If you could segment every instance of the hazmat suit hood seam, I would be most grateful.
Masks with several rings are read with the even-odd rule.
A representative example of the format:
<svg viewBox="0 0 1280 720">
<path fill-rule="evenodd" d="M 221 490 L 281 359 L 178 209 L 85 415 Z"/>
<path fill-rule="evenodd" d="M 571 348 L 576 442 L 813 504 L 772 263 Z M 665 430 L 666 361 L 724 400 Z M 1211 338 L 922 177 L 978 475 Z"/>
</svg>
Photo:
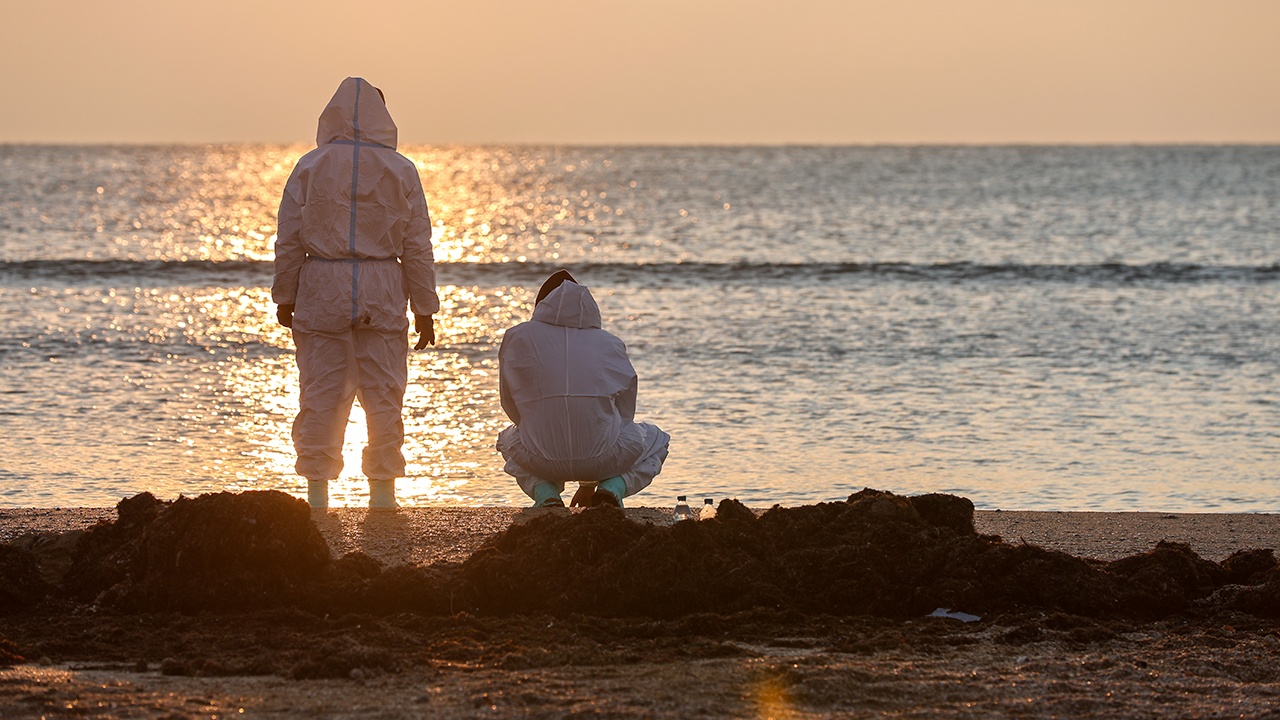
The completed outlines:
<svg viewBox="0 0 1280 720">
<path fill-rule="evenodd" d="M 381 96 L 375 87 L 360 77 L 348 77 L 340 85 L 319 118 L 316 141 L 321 146 L 335 142 L 375 144 L 394 150 L 397 146 L 398 130 Z"/>
<path fill-rule="evenodd" d="M 557 326 L 577 328 L 601 328 L 601 317 L 598 305 L 586 287 L 570 281 L 566 281 L 535 306 L 532 320 Z"/>
</svg>

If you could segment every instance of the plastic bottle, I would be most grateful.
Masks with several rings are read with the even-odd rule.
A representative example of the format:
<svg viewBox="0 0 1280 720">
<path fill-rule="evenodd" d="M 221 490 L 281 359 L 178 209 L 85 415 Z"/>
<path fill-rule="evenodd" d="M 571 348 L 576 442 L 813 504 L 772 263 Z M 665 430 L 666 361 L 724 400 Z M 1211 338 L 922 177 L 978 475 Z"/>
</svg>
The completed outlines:
<svg viewBox="0 0 1280 720">
<path fill-rule="evenodd" d="M 673 515 L 673 523 L 693 519 L 693 514 L 692 510 L 688 504 L 685 496 L 682 495 L 677 497 L 677 503 Z"/>
<path fill-rule="evenodd" d="M 699 520 L 707 520 L 715 518 L 716 514 L 716 509 L 712 498 L 706 498 L 699 514 Z"/>
</svg>

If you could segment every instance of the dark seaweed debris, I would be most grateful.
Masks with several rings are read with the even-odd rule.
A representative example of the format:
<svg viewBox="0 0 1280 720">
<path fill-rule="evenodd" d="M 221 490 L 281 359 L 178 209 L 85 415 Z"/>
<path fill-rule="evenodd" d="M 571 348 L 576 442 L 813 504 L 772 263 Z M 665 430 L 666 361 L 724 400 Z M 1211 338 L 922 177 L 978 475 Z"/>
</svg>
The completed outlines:
<svg viewBox="0 0 1280 720">
<path fill-rule="evenodd" d="M 769 510 L 759 516 L 732 499 L 721 503 L 715 521 L 656 526 L 632 522 L 617 508 L 595 508 L 573 513 L 549 513 L 501 532 L 461 564 L 387 568 L 359 553 L 333 560 L 304 503 L 279 492 L 218 493 L 164 504 L 145 494 L 121 502 L 118 520 L 83 531 L 70 552 L 69 572 L 52 582 L 38 550 L 59 543 L 27 541 L 27 547 L 0 547 L 0 606 L 33 608 L 44 602 L 92 603 L 123 612 L 243 612 L 292 607 L 319 614 L 408 612 L 429 616 L 466 612 L 496 616 L 534 614 L 666 618 L 765 610 L 814 615 L 920 616 L 942 605 L 980 614 L 1041 608 L 1094 618 L 1154 619 L 1178 613 L 1240 612 L 1268 618 L 1280 617 L 1280 574 L 1273 550 L 1247 550 L 1214 564 L 1182 544 L 1161 543 L 1148 552 L 1108 563 L 976 534 L 969 500 L 941 494 L 906 497 L 868 489 L 851 495 L 847 501 Z"/>
<path fill-rule="evenodd" d="M 47 594 L 61 598 L 134 612 L 155 610 L 191 612 L 256 610 L 296 604 L 334 565 L 325 540 L 311 521 L 307 504 L 281 493 L 257 491 L 238 494 L 220 493 L 162 503 L 147 492 L 119 502 L 117 521 L 100 523 L 79 534 L 70 552 L 69 569 Z M 37 558 L 47 548 L 59 547 L 56 536 L 25 539 Z"/>
<path fill-rule="evenodd" d="M 673 617 L 695 613 L 730 613 L 760 607 L 792 610 L 807 614 L 917 616 L 944 605 L 984 613 L 1043 607 L 1091 617 L 1153 618 L 1184 611 L 1225 584 L 1230 573 L 1182 545 L 1163 543 L 1149 552 L 1111 563 L 1084 559 L 1026 544 L 1013 545 L 975 533 L 969 500 L 940 494 L 908 498 L 866 489 L 845 502 L 769 510 L 757 519 L 733 500 L 722 503 L 715 522 L 678 524 L 672 527 L 644 527 L 626 521 L 620 513 L 595 511 L 570 517 L 545 517 L 497 536 L 462 565 L 460 590 L 474 610 L 496 614 L 576 612 L 611 616 Z M 1272 551 L 1253 551 L 1251 600 L 1233 603 L 1258 615 L 1280 610 L 1280 599 L 1263 580 L 1278 577 Z"/>
</svg>

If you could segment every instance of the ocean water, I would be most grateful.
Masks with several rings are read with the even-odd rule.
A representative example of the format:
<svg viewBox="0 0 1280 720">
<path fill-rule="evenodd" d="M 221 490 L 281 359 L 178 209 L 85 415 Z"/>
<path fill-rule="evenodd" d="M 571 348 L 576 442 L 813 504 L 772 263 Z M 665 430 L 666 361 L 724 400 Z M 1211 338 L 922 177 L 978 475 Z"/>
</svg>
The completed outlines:
<svg viewBox="0 0 1280 720">
<path fill-rule="evenodd" d="M 528 317 L 536 286 L 555 267 L 566 266 L 597 295 L 607 328 L 624 338 L 641 377 L 639 415 L 672 433 L 671 455 L 661 476 L 632 504 L 670 506 L 676 496 L 736 498 L 755 506 L 834 500 L 867 486 L 903 493 L 952 492 L 984 509 L 1280 512 L 1280 147 L 651 147 L 408 147 L 401 150 L 419 165 L 434 220 L 442 302 L 436 349 L 412 355 L 406 411 L 408 477 L 398 484 L 402 505 L 524 505 L 492 445 L 505 420 L 498 405 L 496 351 L 504 329 Z M 274 323 L 269 294 L 275 207 L 288 171 L 307 147 L 230 145 L 148 147 L 0 146 L 0 506 L 105 506 L 144 489 L 166 498 L 225 489 L 276 488 L 302 496 L 288 434 L 298 400 L 291 337 Z M 347 472 L 334 486 L 335 505 L 364 503 L 358 460 L 365 423 L 357 406 L 347 435 Z"/>
</svg>

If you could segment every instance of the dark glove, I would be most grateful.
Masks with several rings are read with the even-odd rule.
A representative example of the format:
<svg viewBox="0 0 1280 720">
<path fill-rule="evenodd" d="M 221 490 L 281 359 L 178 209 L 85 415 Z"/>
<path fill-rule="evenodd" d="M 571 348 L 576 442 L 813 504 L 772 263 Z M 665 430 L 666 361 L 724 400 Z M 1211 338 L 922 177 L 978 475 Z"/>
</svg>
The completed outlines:
<svg viewBox="0 0 1280 720">
<path fill-rule="evenodd" d="M 593 494 L 596 492 L 597 483 L 591 482 L 584 482 L 580 484 L 578 489 L 573 496 L 569 507 L 591 507 Z"/>
<path fill-rule="evenodd" d="M 277 319 L 281 325 L 287 328 L 292 328 L 293 324 L 293 317 L 295 305 L 290 304 L 286 305 L 279 305 L 277 309 Z"/>
<path fill-rule="evenodd" d="M 435 345 L 435 335 L 433 315 L 428 314 L 424 315 L 414 314 L 414 330 L 420 333 L 420 337 L 418 341 L 414 346 L 414 350 L 422 350 L 428 345 Z"/>
</svg>

